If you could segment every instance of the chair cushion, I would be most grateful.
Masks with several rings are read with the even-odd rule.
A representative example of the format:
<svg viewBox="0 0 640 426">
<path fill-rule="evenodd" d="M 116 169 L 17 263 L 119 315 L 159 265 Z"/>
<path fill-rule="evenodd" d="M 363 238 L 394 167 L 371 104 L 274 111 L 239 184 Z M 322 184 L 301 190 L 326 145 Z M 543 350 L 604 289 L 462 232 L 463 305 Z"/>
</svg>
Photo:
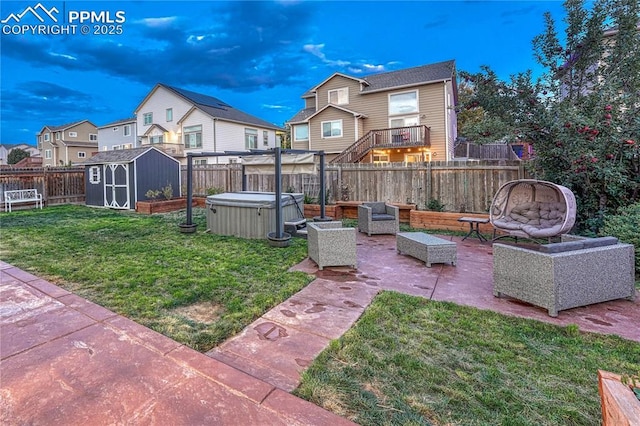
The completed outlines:
<svg viewBox="0 0 640 426">
<path fill-rule="evenodd" d="M 395 220 L 395 216 L 387 214 L 378 214 L 372 213 L 372 221 L 380 221 L 391 220 Z"/>
<path fill-rule="evenodd" d="M 373 202 L 371 203 L 365 203 L 365 205 L 371 207 L 372 215 L 381 214 L 386 214 L 386 206 L 384 202 Z"/>
</svg>

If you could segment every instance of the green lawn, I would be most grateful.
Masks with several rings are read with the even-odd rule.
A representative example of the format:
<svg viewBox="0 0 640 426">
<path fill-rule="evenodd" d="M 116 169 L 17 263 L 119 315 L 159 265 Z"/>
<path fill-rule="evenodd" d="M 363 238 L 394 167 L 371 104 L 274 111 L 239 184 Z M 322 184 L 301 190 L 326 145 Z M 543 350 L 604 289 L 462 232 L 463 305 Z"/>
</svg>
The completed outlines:
<svg viewBox="0 0 640 426">
<path fill-rule="evenodd" d="M 580 332 L 573 326 L 563 328 L 535 321 L 504 316 L 496 313 L 387 292 L 380 294 L 353 328 L 324 351 L 305 374 L 297 395 L 364 425 L 499 425 L 598 425 L 601 421 L 595 371 L 634 372 L 640 364 L 640 344 L 614 337 Z M 194 209 L 194 221 L 199 225 L 197 234 L 180 234 L 177 224 L 184 220 L 184 212 L 151 216 L 79 206 L 59 206 L 0 215 L 0 259 L 31 272 L 200 351 L 206 351 L 244 328 L 260 315 L 303 288 L 314 276 L 287 270 L 306 257 L 306 241 L 294 238 L 289 248 L 271 248 L 265 240 L 249 240 L 205 234 L 204 209 Z"/>
<path fill-rule="evenodd" d="M 578 332 L 576 326 L 560 327 L 532 320 L 514 318 L 491 312 L 389 292 L 378 295 L 354 327 L 322 353 L 304 374 L 302 383 L 295 394 L 363 425 L 599 425 L 602 419 L 597 384 L 597 369 L 618 372 L 635 372 L 640 364 L 640 344 L 612 336 Z"/>
<path fill-rule="evenodd" d="M 0 259 L 33 273 L 200 351 L 206 351 L 241 330 L 268 310 L 302 289 L 313 277 L 304 273 L 286 271 L 306 257 L 306 241 L 295 239 L 289 248 L 271 248 L 265 240 L 247 240 L 204 233 L 206 227 L 204 209 L 194 209 L 194 222 L 199 224 L 197 234 L 180 234 L 177 224 L 184 221 L 184 213 L 146 216 L 128 212 L 89 208 L 81 206 L 59 206 L 0 215 Z"/>
</svg>

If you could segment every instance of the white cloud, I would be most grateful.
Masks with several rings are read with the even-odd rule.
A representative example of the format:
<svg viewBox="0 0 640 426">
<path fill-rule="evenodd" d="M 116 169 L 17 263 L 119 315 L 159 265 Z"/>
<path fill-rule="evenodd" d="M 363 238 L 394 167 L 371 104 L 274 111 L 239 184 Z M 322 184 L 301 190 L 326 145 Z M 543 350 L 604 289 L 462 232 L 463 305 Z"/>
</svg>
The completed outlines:
<svg viewBox="0 0 640 426">
<path fill-rule="evenodd" d="M 77 58 L 73 56 L 65 54 L 61 54 L 53 52 L 48 52 L 49 55 L 55 57 L 59 57 L 71 60 L 77 60 Z"/>
<path fill-rule="evenodd" d="M 328 59 L 322 51 L 326 44 L 307 44 L 303 46 L 303 50 L 308 53 L 313 54 L 311 55 L 318 57 L 321 61 L 330 66 L 337 67 L 344 67 L 349 66 L 352 62 L 342 60 L 338 60 Z"/>
<path fill-rule="evenodd" d="M 136 21 L 136 23 L 140 23 L 146 26 L 156 28 L 161 28 L 166 27 L 170 25 L 179 18 L 176 16 L 168 16 L 170 17 L 150 18 L 146 18 Z"/>
</svg>

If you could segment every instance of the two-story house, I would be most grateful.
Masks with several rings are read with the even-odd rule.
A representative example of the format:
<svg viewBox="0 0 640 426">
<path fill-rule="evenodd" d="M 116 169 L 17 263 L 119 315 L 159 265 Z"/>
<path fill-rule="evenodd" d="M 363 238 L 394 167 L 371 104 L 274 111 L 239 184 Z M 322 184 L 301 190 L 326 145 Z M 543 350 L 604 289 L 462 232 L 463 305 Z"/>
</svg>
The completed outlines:
<svg viewBox="0 0 640 426">
<path fill-rule="evenodd" d="M 98 137 L 99 151 L 105 151 L 127 149 L 138 147 L 137 133 L 136 129 L 137 125 L 137 121 L 135 117 L 119 120 L 98 127 Z"/>
<path fill-rule="evenodd" d="M 84 161 L 98 151 L 98 139 L 97 128 L 94 124 L 87 120 L 84 120 L 57 126 L 53 126 L 45 125 L 37 135 L 37 145 L 43 157 L 43 166 L 63 166 Z"/>
<path fill-rule="evenodd" d="M 9 144 L 0 144 L 0 165 L 7 165 L 9 156 L 12 150 L 16 149 L 20 149 L 29 153 L 30 157 L 39 157 L 40 153 L 38 149 L 33 146 L 22 143 L 13 145 Z"/>
<path fill-rule="evenodd" d="M 281 128 L 264 120 L 239 110 L 214 97 L 162 84 L 157 84 L 135 110 L 137 121 L 138 136 L 142 146 L 151 144 L 186 163 L 186 154 L 190 152 L 209 152 L 242 151 L 253 149 L 270 149 L 278 145 L 276 134 Z M 238 162 L 238 157 L 201 157 L 196 160 L 194 164 Z"/>
<path fill-rule="evenodd" d="M 416 162 L 452 159 L 454 142 L 457 136 L 457 124 L 455 108 L 457 101 L 457 92 L 455 60 L 390 72 L 371 75 L 364 78 L 335 73 L 302 95 L 305 102 L 304 108 L 288 121 L 292 132 L 292 147 L 296 149 L 315 150 L 324 150 L 331 162 L 371 162 L 375 163 L 398 162 Z"/>
</svg>

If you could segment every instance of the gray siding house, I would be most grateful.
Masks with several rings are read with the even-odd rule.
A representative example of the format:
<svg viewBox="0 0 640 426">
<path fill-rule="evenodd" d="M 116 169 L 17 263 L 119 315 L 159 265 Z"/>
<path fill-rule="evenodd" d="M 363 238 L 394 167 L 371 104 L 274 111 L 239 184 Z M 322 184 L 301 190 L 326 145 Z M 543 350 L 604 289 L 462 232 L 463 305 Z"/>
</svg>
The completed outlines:
<svg viewBox="0 0 640 426">
<path fill-rule="evenodd" d="M 134 148 L 140 146 L 137 141 L 136 118 L 134 117 L 112 122 L 97 128 L 98 134 L 98 139 L 99 151 L 104 151 Z"/>
<path fill-rule="evenodd" d="M 101 152 L 88 159 L 85 163 L 85 182 L 86 204 L 90 206 L 106 207 L 117 209 L 135 209 L 136 202 L 147 200 L 146 193 L 150 190 L 157 191 L 171 184 L 175 198 L 180 196 L 180 164 L 178 160 L 151 146 L 121 150 L 114 150 Z"/>
</svg>

